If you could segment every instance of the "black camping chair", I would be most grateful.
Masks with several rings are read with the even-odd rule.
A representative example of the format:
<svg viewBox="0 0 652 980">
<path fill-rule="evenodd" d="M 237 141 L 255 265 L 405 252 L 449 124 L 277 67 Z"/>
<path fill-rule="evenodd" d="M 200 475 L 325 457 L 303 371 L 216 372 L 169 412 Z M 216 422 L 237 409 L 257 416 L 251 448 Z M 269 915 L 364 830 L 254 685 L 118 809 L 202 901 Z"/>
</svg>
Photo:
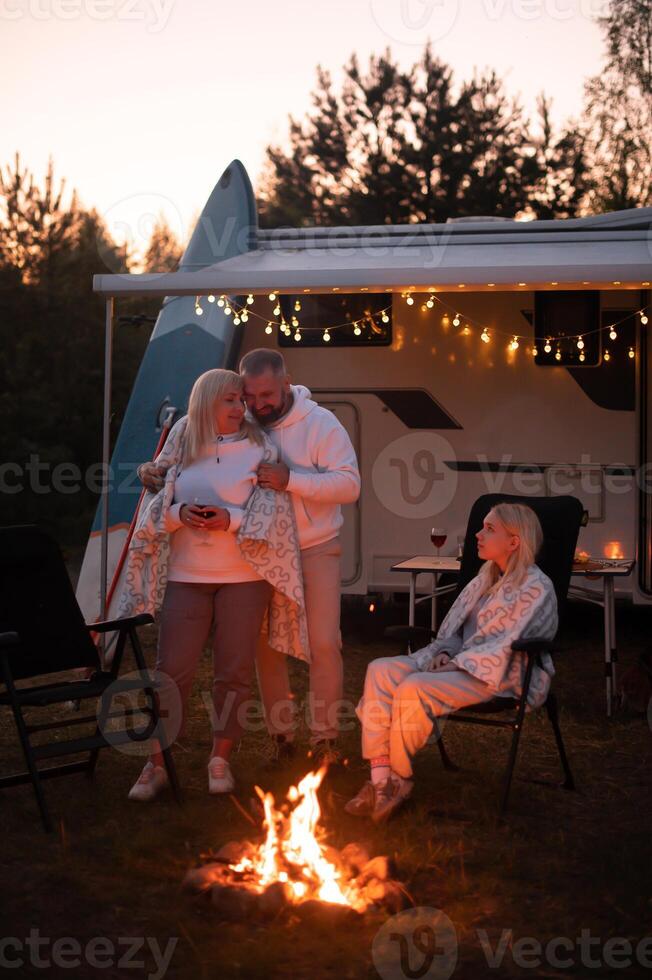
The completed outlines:
<svg viewBox="0 0 652 980">
<path fill-rule="evenodd" d="M 475 501 L 469 516 L 456 596 L 479 571 L 483 561 L 478 557 L 476 534 L 482 527 L 484 519 L 494 505 L 501 502 L 522 503 L 532 508 L 539 518 L 543 533 L 543 544 L 536 563 L 555 585 L 560 622 L 565 607 L 580 526 L 583 522 L 584 510 L 580 501 L 572 495 L 540 498 L 495 493 L 483 495 Z M 552 642 L 544 639 L 532 638 L 512 643 L 512 649 L 525 655 L 527 663 L 521 699 L 500 696 L 447 715 L 447 721 L 507 728 L 513 732 L 504 780 L 500 811 L 502 817 L 507 808 L 512 779 L 524 718 L 533 666 L 540 661 L 541 653 L 553 651 Z M 574 789 L 574 781 L 566 753 L 559 724 L 557 699 L 550 690 L 544 706 L 551 724 L 565 777 L 562 785 L 566 789 Z M 415 650 L 427 645 L 437 634 L 424 627 L 389 627 L 385 633 L 395 639 L 407 640 L 411 649 Z M 437 743 L 443 764 L 448 770 L 459 770 L 447 754 L 443 738 L 439 733 Z M 485 716 L 499 713 L 511 716 L 499 719 Z"/>
<path fill-rule="evenodd" d="M 59 546 L 51 537 L 34 525 L 0 528 L 0 683 L 4 683 L 4 691 L 0 690 L 0 705 L 11 706 L 28 771 L 0 776 L 0 788 L 32 782 L 45 831 L 51 831 L 52 824 L 42 787 L 42 780 L 77 772 L 93 776 L 100 748 L 149 740 L 154 733 L 159 737 L 174 798 L 181 800 L 172 754 L 161 727 L 154 682 L 148 672 L 136 628 L 154 622 L 149 614 L 86 625 L 75 597 Z M 24 715 L 24 708 L 39 708 L 90 698 L 99 700 L 98 713 L 51 722 L 29 724 Z M 33 745 L 31 735 L 88 723 L 94 724 L 94 734 Z M 16 685 L 16 681 L 36 678 L 41 675 L 66 672 L 76 668 L 90 668 L 92 673 L 88 680 L 60 680 L 35 686 Z M 89 631 L 118 634 L 111 666 L 104 670 Z M 142 689 L 148 704 L 111 712 L 112 699 L 118 695 Z M 139 676 L 118 676 L 128 636 Z M 146 727 L 109 730 L 108 724 L 112 718 L 132 719 L 136 714 L 147 717 Z M 38 769 L 38 761 L 89 752 L 87 759 Z"/>
</svg>

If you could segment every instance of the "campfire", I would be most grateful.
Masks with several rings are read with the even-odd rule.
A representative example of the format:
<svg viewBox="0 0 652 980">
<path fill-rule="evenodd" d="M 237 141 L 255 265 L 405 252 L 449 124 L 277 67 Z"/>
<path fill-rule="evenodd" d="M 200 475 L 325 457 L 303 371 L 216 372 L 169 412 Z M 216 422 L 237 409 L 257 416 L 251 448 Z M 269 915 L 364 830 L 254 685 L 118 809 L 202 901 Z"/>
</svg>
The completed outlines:
<svg viewBox="0 0 652 980">
<path fill-rule="evenodd" d="M 240 919 L 255 916 L 265 919 L 293 913 L 302 918 L 313 916 L 354 917 L 372 908 L 396 912 L 413 903 L 403 886 L 392 877 L 392 864 L 387 857 L 371 857 L 363 844 L 350 843 L 340 851 L 324 843 L 325 832 L 320 823 L 321 810 L 317 794 L 327 767 L 306 774 L 297 786 L 291 786 L 284 803 L 277 808 L 273 795 L 255 787 L 263 806 L 265 839 L 258 844 L 247 841 L 230 842 L 199 867 L 188 872 L 183 883 L 185 889 L 197 895 L 210 894 L 213 904 L 225 918 Z"/>
</svg>

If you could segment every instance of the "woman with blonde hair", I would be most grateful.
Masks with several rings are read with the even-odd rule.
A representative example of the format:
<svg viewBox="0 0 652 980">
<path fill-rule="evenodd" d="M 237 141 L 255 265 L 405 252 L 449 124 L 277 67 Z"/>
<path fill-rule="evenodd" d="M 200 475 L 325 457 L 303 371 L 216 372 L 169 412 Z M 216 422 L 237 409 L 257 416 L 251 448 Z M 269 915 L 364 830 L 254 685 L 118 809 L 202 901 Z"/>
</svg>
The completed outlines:
<svg viewBox="0 0 652 980">
<path fill-rule="evenodd" d="M 254 670 L 256 645 L 266 609 L 272 600 L 269 619 L 283 635 L 283 652 L 308 657 L 300 562 L 292 505 L 288 496 L 256 487 L 256 473 L 262 461 L 276 461 L 276 450 L 255 422 L 245 418 L 242 377 L 231 370 L 213 369 L 197 378 L 189 398 L 188 413 L 174 425 L 156 462 L 166 474 L 162 490 L 145 495 L 129 551 L 119 610 L 121 615 L 160 611 L 156 668 L 160 680 L 159 699 L 163 729 L 160 733 L 169 745 L 183 728 L 187 701 L 199 659 L 213 624 L 213 744 L 208 766 L 209 792 L 228 793 L 235 787 L 228 759 L 233 745 L 243 733 L 243 716 Z M 140 801 L 152 800 L 168 783 L 159 740 L 128 797 Z"/>
<path fill-rule="evenodd" d="M 493 506 L 476 536 L 479 557 L 485 560 L 477 576 L 466 585 L 449 610 L 435 638 L 428 646 L 408 655 L 376 659 L 368 665 L 363 696 L 356 710 L 362 724 L 362 755 L 370 760 L 371 778 L 344 808 L 353 815 L 370 816 L 376 823 L 388 817 L 409 795 L 413 787 L 411 757 L 427 742 L 437 718 L 459 709 L 500 696 L 521 697 L 526 665 L 525 656 L 510 649 L 513 641 L 526 636 L 553 639 L 558 627 L 557 604 L 553 583 L 534 562 L 543 540 L 541 525 L 534 511 L 525 505 L 504 502 Z M 544 703 L 555 670 L 547 653 L 533 669 L 528 695 L 528 707 L 537 707 Z"/>
</svg>

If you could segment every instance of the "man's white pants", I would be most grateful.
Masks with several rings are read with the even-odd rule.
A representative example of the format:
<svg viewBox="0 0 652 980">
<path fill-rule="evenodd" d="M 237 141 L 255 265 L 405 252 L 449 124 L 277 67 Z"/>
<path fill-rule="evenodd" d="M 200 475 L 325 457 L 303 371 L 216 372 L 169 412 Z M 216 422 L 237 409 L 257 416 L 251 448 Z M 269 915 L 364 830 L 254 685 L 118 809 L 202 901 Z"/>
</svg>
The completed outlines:
<svg viewBox="0 0 652 980">
<path fill-rule="evenodd" d="M 366 674 L 364 692 L 356 710 L 362 725 L 362 756 L 367 759 L 389 755 L 392 770 L 407 779 L 412 776 L 411 757 L 426 743 L 432 732 L 435 719 L 467 706 L 488 700 L 494 696 L 487 685 L 463 669 L 451 671 L 419 671 L 414 661 L 408 655 L 375 659 L 369 664 Z"/>
</svg>

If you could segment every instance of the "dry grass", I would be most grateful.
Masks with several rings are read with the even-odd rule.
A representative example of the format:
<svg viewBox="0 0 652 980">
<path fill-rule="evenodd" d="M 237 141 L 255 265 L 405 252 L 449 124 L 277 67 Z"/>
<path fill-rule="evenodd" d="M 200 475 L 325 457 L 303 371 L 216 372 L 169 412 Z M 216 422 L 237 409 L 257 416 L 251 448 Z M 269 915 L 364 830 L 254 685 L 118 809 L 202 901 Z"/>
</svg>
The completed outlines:
<svg viewBox="0 0 652 980">
<path fill-rule="evenodd" d="M 332 777 L 323 793 L 324 819 L 331 841 L 339 847 L 351 840 L 366 840 L 372 852 L 395 855 L 402 877 L 418 905 L 443 909 L 455 925 L 460 948 L 455 978 L 585 976 L 639 976 L 639 969 L 583 968 L 556 970 L 548 964 L 524 970 L 515 965 L 508 951 L 499 970 L 489 970 L 477 932 L 484 929 L 495 946 L 503 929 L 512 929 L 514 940 L 529 935 L 544 943 L 553 936 L 577 937 L 584 928 L 599 938 L 651 936 L 649 803 L 650 732 L 644 718 L 618 717 L 608 723 L 605 718 L 599 612 L 574 605 L 556 657 L 556 689 L 562 703 L 562 727 L 579 789 L 574 794 L 516 779 L 508 822 L 501 825 L 494 819 L 508 736 L 491 730 L 450 724 L 445 731 L 448 749 L 464 771 L 445 773 L 435 747 L 426 748 L 416 760 L 417 789 L 409 806 L 385 827 L 375 828 L 342 814 L 341 805 L 364 777 L 355 729 L 343 737 L 350 759 L 349 769 Z M 93 937 L 154 936 L 164 947 L 169 937 L 180 937 L 167 974 L 168 978 L 280 978 L 375 977 L 370 945 L 382 919 L 363 921 L 352 934 L 335 933 L 328 927 L 275 923 L 264 927 L 218 923 L 209 905 L 195 904 L 178 890 L 183 874 L 199 854 L 230 840 L 252 835 L 252 826 L 230 800 L 209 797 L 204 782 L 210 730 L 199 692 L 210 689 L 210 660 L 205 657 L 195 686 L 190 725 L 177 761 L 187 800 L 182 809 L 166 799 L 147 807 L 127 803 L 126 794 L 142 761 L 110 750 L 101 755 L 95 782 L 76 776 L 46 784 L 47 799 L 60 824 L 56 836 L 42 834 L 30 788 L 7 790 L 0 798 L 4 936 L 26 937 L 33 926 L 52 939 L 71 935 L 83 944 Z M 304 759 L 285 770 L 273 770 L 264 734 L 247 735 L 234 761 L 239 799 L 246 809 L 255 783 L 280 792 L 308 766 Z M 350 613 L 344 620 L 346 695 L 357 699 L 368 660 L 394 650 L 382 640 L 380 620 L 365 620 Z M 558 762 L 547 720 L 541 713 L 528 719 L 517 774 L 558 780 Z M 631 663 L 649 635 L 650 612 L 625 607 L 618 611 L 622 668 Z M 154 973 L 154 961 L 148 956 L 142 969 L 64 969 L 61 976 L 126 977 Z M 0 732 L 4 772 L 20 761 L 11 722 L 3 711 Z M 298 699 L 305 697 L 305 670 L 293 670 Z M 153 658 L 155 633 L 144 633 L 149 658 Z"/>
</svg>

